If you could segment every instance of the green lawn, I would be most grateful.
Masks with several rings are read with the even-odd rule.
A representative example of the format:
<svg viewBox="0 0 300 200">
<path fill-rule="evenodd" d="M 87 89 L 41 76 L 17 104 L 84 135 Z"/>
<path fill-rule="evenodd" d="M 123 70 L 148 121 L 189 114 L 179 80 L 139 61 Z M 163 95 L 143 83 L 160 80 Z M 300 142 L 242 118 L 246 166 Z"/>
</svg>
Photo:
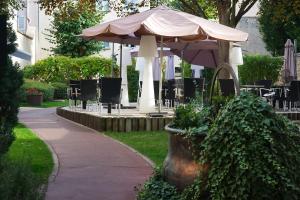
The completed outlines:
<svg viewBox="0 0 300 200">
<path fill-rule="evenodd" d="M 33 172 L 42 178 L 46 181 L 51 173 L 54 165 L 51 153 L 46 144 L 35 135 L 32 131 L 20 123 L 14 130 L 16 138 L 11 146 L 7 155 L 7 159 L 14 161 L 20 161 L 28 159 L 31 166 Z"/>
<path fill-rule="evenodd" d="M 53 101 L 43 102 L 41 106 L 39 106 L 37 107 L 43 108 L 58 107 L 67 106 L 68 104 L 68 100 L 60 100 L 58 101 Z M 27 103 L 21 103 L 21 105 L 19 106 L 24 107 L 34 107 L 32 106 Z"/>
<path fill-rule="evenodd" d="M 164 160 L 167 154 L 168 144 L 168 136 L 166 132 L 130 132 L 126 133 L 118 132 L 106 132 L 105 134 L 111 137 L 124 143 L 133 148 L 150 159 L 155 163 L 155 165 L 159 167 L 162 166 Z"/>
</svg>

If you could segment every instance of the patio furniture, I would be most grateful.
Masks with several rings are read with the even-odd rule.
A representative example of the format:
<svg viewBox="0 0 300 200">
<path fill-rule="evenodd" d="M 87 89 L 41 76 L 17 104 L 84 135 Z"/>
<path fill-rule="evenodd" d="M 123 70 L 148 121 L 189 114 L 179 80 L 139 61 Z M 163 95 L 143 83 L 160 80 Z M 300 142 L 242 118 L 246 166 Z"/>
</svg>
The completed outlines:
<svg viewBox="0 0 300 200">
<path fill-rule="evenodd" d="M 299 103 L 300 99 L 300 81 L 291 81 L 290 87 L 287 90 L 287 95 L 285 99 L 285 108 L 287 103 L 288 103 L 288 106 L 289 110 L 292 110 L 292 106 L 295 108 L 293 109 L 297 109 L 298 107 L 297 103 Z"/>
<path fill-rule="evenodd" d="M 272 91 L 271 87 L 272 83 L 272 80 L 259 80 L 255 82 L 255 85 L 263 85 L 263 88 L 259 88 L 259 95 L 262 97 L 264 97 L 268 99 L 276 94 L 274 93 L 276 92 Z"/>
<path fill-rule="evenodd" d="M 87 107 L 87 101 L 96 101 L 97 99 L 97 80 L 81 80 L 80 83 L 80 93 L 79 98 L 82 102 L 82 109 L 86 109 Z"/>
<path fill-rule="evenodd" d="M 175 79 L 171 79 L 173 80 L 168 80 L 166 84 L 166 88 L 165 101 L 165 105 L 168 109 L 170 107 L 174 107 L 175 105 L 176 97 L 175 90 L 176 86 L 175 83 Z"/>
<path fill-rule="evenodd" d="M 197 98 L 195 97 L 200 94 L 203 98 L 204 86 L 204 79 L 202 78 L 183 78 L 185 79 L 180 79 L 176 80 L 176 95 L 180 102 L 184 103 L 188 103 L 192 100 L 191 99 Z"/>
<path fill-rule="evenodd" d="M 221 92 L 222 96 L 228 97 L 229 96 L 234 96 L 235 94 L 235 90 L 234 83 L 233 79 L 217 79 L 219 80 Z"/>
<path fill-rule="evenodd" d="M 78 80 L 70 80 L 69 83 L 69 88 L 67 88 L 67 94 L 69 101 L 69 105 L 70 109 L 72 107 L 71 105 L 71 101 L 74 101 L 74 105 L 76 108 L 77 104 L 77 100 L 79 100 L 78 98 L 80 94 L 80 81 Z"/>
<path fill-rule="evenodd" d="M 111 113 L 111 108 L 112 104 L 117 105 L 119 112 L 120 114 L 121 100 L 121 84 L 122 78 L 102 78 L 99 80 L 101 85 L 100 96 L 100 101 L 99 99 L 100 105 L 100 113 L 101 111 L 101 104 L 108 104 L 108 113 Z"/>
</svg>

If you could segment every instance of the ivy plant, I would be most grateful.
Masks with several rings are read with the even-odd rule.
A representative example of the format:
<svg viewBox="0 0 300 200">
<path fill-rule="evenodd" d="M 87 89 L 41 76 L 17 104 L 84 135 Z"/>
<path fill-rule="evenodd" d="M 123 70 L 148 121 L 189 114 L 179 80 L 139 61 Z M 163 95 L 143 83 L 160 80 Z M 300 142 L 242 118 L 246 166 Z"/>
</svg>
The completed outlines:
<svg viewBox="0 0 300 200">
<path fill-rule="evenodd" d="M 203 148 L 201 162 L 209 163 L 210 167 L 209 171 L 207 188 L 213 200 L 234 199 L 244 200 L 257 199 L 269 199 L 278 200 L 286 199 L 291 200 L 300 198 L 300 136 L 299 127 L 284 117 L 275 113 L 271 106 L 261 99 L 250 94 L 244 93 L 229 102 L 215 120 L 207 136 L 202 144 Z"/>
</svg>

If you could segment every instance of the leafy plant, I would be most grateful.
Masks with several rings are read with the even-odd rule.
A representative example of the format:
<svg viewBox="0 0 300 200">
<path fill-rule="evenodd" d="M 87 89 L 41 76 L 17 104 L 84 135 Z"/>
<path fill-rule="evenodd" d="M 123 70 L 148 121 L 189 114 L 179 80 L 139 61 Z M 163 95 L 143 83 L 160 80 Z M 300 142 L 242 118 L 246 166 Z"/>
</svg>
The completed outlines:
<svg viewBox="0 0 300 200">
<path fill-rule="evenodd" d="M 42 95 L 42 93 L 38 90 L 35 88 L 28 88 L 30 89 L 26 89 L 26 95 Z"/>
<path fill-rule="evenodd" d="M 42 93 L 43 94 L 43 98 L 45 101 L 49 101 L 53 100 L 54 90 L 54 88 L 50 85 L 46 83 L 44 83 L 37 81 L 25 79 L 25 82 L 23 86 L 22 85 L 20 92 L 19 90 L 19 95 L 22 102 L 25 102 L 26 100 L 26 91 L 30 89 L 31 90 L 33 90 L 38 93 Z"/>
<path fill-rule="evenodd" d="M 297 39 L 297 41 L 300 41 L 300 16 L 299 10 L 296 5 L 300 3 L 298 0 L 289 1 L 288 3 L 283 0 L 260 0 L 259 17 L 259 27 L 263 37 L 263 41 L 265 42 L 267 50 L 274 56 L 282 56 L 284 52 L 284 45 L 287 39 Z M 299 46 L 298 49 L 299 52 Z"/>
<path fill-rule="evenodd" d="M 94 53 L 99 52 L 102 48 L 102 43 L 97 41 L 91 40 L 86 40 L 78 36 L 82 31 L 83 29 L 91 27 L 99 23 L 102 18 L 102 14 L 98 12 L 93 4 L 89 1 L 83 1 L 75 2 L 70 0 L 63 3 L 58 9 L 54 11 L 53 16 L 53 20 L 51 24 L 51 27 L 48 31 L 50 32 L 48 40 L 56 46 L 50 49 L 54 54 L 75 57 L 79 57 L 91 55 Z"/>
<path fill-rule="evenodd" d="M 248 200 L 251 199 L 287 199 L 291 200 L 300 198 L 300 174 L 298 173 L 300 169 L 300 135 L 299 128 L 284 117 L 275 113 L 270 105 L 261 99 L 250 94 L 244 93 L 229 102 L 218 116 L 203 143 L 203 156 L 201 161 L 210 164 L 207 187 L 213 200 L 230 199 Z"/>
<path fill-rule="evenodd" d="M 243 84 L 249 84 L 249 83 L 253 84 L 255 81 L 260 80 L 264 80 L 264 79 L 273 81 L 273 83 L 277 81 L 279 77 L 280 71 L 282 67 L 283 63 L 283 59 L 278 57 L 265 56 L 259 55 L 247 55 L 249 56 L 244 56 L 244 64 L 239 66 L 239 72 L 240 82 Z"/>
<path fill-rule="evenodd" d="M 19 64 L 14 64 L 9 56 L 5 54 L 7 62 L 1 62 L 0 71 L 0 157 L 7 151 L 14 138 L 12 131 L 18 120 L 17 116 L 18 112 L 19 102 L 20 101 L 18 93 L 23 82 L 23 75 L 19 68 Z M 5 28 L 7 29 L 7 44 L 8 42 L 7 49 L 8 53 L 13 53 L 16 48 L 16 36 L 12 28 L 11 24 L 7 24 Z M 1 61 L 6 60 L 2 56 Z M 9 4 L 13 3 L 15 1 L 11 1 Z M 1 10 L 5 8 L 0 8 Z"/>
<path fill-rule="evenodd" d="M 67 83 L 71 79 L 78 80 L 82 79 L 86 79 L 97 76 L 103 76 L 110 75 L 111 71 L 111 59 L 108 59 L 94 56 L 77 58 L 73 58 L 62 56 L 52 56 L 39 61 L 33 65 L 26 66 L 23 71 L 25 78 L 37 80 L 44 82 L 60 82 Z"/>
<path fill-rule="evenodd" d="M 0 163 L 0 199 L 5 200 L 42 200 L 41 186 L 42 180 L 36 175 L 32 171 L 28 162 L 28 160 L 24 160 L 16 162 L 10 161 L 7 159 L 2 159 Z"/>
<path fill-rule="evenodd" d="M 138 91 L 139 85 L 139 72 L 135 70 L 135 63 L 132 64 L 134 65 L 127 66 L 128 68 L 127 72 L 128 74 L 128 83 L 129 101 L 132 102 L 136 102 L 137 98 Z"/>
<path fill-rule="evenodd" d="M 157 169 L 154 174 L 143 186 L 140 190 L 138 190 L 137 200 L 180 200 L 180 196 L 175 187 L 171 185 L 164 181 L 160 171 L 162 170 L 158 169 Z"/>
</svg>

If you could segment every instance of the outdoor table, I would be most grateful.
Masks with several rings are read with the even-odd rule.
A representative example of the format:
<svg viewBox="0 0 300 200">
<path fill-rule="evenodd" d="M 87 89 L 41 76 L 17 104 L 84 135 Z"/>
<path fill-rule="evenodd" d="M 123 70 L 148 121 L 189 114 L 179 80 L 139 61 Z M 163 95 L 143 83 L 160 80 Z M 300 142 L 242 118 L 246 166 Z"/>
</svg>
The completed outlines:
<svg viewBox="0 0 300 200">
<path fill-rule="evenodd" d="M 258 89 L 263 88 L 266 86 L 262 85 L 241 85 L 241 88 L 252 89 Z"/>
</svg>

